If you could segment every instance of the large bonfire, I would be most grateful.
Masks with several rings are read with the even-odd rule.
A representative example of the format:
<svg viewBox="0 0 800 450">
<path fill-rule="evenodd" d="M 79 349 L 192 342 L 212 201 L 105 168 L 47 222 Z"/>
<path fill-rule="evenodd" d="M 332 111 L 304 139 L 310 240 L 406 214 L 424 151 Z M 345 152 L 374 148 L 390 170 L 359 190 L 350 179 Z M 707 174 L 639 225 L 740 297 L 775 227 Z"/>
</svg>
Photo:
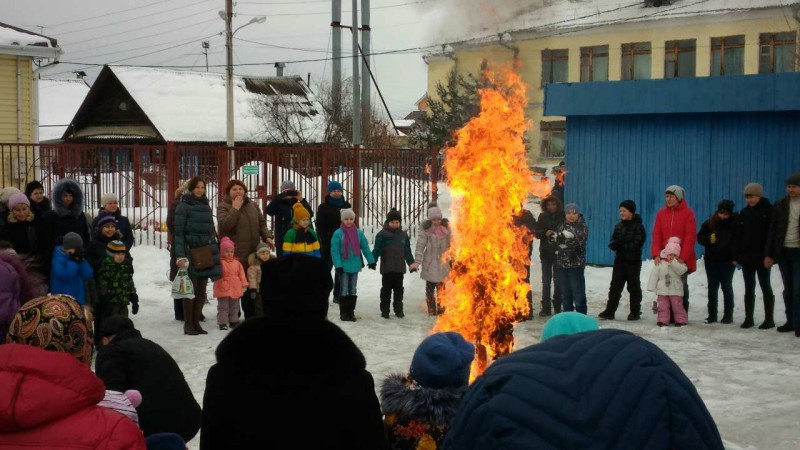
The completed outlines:
<svg viewBox="0 0 800 450">
<path fill-rule="evenodd" d="M 480 90 L 481 112 L 457 133 L 457 145 L 446 150 L 445 168 L 448 175 L 448 183 L 454 199 L 452 210 L 454 231 L 450 249 L 445 256 L 452 262 L 452 270 L 445 284 L 442 300 L 446 312 L 439 317 L 434 331 L 455 330 L 476 345 L 476 358 L 472 368 L 472 379 L 483 372 L 490 361 L 509 353 L 513 347 L 512 326 L 530 312 L 527 300 L 528 284 L 522 281 L 526 275 L 524 266 L 531 263 L 527 242 L 522 239 L 525 233 L 514 225 L 513 218 L 519 212 L 531 193 L 544 197 L 551 191 L 548 183 L 534 180 L 526 162 L 526 153 L 523 136 L 530 123 L 523 117 L 527 99 L 525 87 L 515 70 L 487 73 L 494 87 Z"/>
</svg>

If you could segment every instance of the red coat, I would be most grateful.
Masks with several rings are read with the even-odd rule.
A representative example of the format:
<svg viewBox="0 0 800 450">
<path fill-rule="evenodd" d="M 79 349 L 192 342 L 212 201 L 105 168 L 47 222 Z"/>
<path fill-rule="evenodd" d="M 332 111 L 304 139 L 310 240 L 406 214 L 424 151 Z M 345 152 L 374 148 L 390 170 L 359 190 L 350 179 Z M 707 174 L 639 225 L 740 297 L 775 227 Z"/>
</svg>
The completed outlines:
<svg viewBox="0 0 800 450">
<path fill-rule="evenodd" d="M 76 358 L 70 355 L 47 351 L 32 346 L 17 344 L 0 344 L 0 449 L 27 448 L 41 450 L 65 448 L 65 443 L 69 443 L 69 449 L 116 450 L 146 450 L 144 435 L 134 422 L 120 413 L 97 405 L 104 397 L 105 390 L 103 382 Z"/>
<path fill-rule="evenodd" d="M 696 271 L 697 261 L 695 250 L 696 237 L 697 229 L 695 215 L 685 200 L 681 200 L 679 204 L 673 208 L 665 207 L 657 212 L 655 223 L 652 236 L 651 254 L 653 258 L 658 257 L 665 246 L 670 237 L 677 237 L 681 239 L 681 253 L 679 258 L 687 264 L 689 274 Z"/>
</svg>

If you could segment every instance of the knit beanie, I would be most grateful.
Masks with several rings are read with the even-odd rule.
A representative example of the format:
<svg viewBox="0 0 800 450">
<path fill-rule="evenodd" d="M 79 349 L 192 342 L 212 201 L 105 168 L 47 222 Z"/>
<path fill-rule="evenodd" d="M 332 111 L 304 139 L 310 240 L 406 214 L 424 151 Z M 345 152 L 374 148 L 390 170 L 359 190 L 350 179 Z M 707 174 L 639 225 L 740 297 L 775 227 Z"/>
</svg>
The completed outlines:
<svg viewBox="0 0 800 450">
<path fill-rule="evenodd" d="M 32 300 L 21 307 L 14 317 L 8 331 L 7 342 L 34 346 L 46 350 L 69 354 L 75 357 L 88 367 L 91 365 L 94 341 L 91 324 L 86 318 L 82 307 L 71 296 L 60 294 L 40 297 Z"/>
<path fill-rule="evenodd" d="M 114 202 L 119 202 L 119 199 L 117 195 L 113 193 L 103 193 L 101 197 L 101 206 L 104 207 L 109 203 Z"/>
<path fill-rule="evenodd" d="M 0 192 L 0 203 L 7 205 L 11 197 L 17 194 L 21 193 L 21 191 L 14 187 L 4 187 Z"/>
<path fill-rule="evenodd" d="M 136 407 L 140 405 L 142 400 L 141 393 L 137 390 L 130 390 L 123 392 L 112 390 L 106 390 L 103 400 L 98 403 L 99 406 L 113 410 L 122 414 L 129 418 L 138 424 L 139 422 Z"/>
<path fill-rule="evenodd" d="M 111 214 L 106 212 L 102 212 L 94 221 L 94 228 L 98 231 L 103 229 L 107 225 L 112 225 L 116 228 L 117 227 L 116 218 Z"/>
<path fill-rule="evenodd" d="M 732 200 L 724 199 L 718 203 L 717 211 L 723 211 L 727 212 L 730 214 L 734 213 L 735 206 L 734 202 Z"/>
<path fill-rule="evenodd" d="M 292 207 L 292 216 L 295 222 L 304 219 L 310 219 L 310 214 L 301 202 L 296 202 Z"/>
<path fill-rule="evenodd" d="M 348 219 L 355 219 L 356 216 L 354 211 L 351 208 L 341 209 L 340 214 L 341 220 Z"/>
<path fill-rule="evenodd" d="M 118 240 L 113 240 L 108 243 L 106 247 L 106 251 L 108 255 L 113 257 L 114 254 L 126 254 L 126 248 L 124 243 Z"/>
<path fill-rule="evenodd" d="M 546 322 L 542 330 L 541 341 L 543 342 L 556 336 L 563 335 L 570 335 L 582 332 L 595 330 L 599 329 L 598 321 L 594 318 L 577 312 L 563 312 L 555 315 Z"/>
<path fill-rule="evenodd" d="M 25 192 L 24 192 L 27 197 L 30 197 L 34 190 L 39 189 L 44 190 L 42 183 L 36 180 L 34 180 L 26 184 Z"/>
<path fill-rule="evenodd" d="M 454 388 L 467 386 L 469 379 L 470 367 L 475 355 L 475 346 L 468 342 L 458 333 L 450 331 L 436 333 L 425 338 L 416 350 L 413 356 L 409 373 L 409 377 L 423 387 L 437 389 L 450 387 Z"/>
<path fill-rule="evenodd" d="M 624 200 L 619 204 L 619 208 L 620 207 L 627 209 L 629 212 L 634 213 L 636 212 L 636 205 L 634 201 L 632 200 Z"/>
<path fill-rule="evenodd" d="M 330 181 L 327 186 L 327 192 L 331 192 L 335 190 L 343 191 L 343 187 L 341 183 L 337 181 Z"/>
<path fill-rule="evenodd" d="M 402 221 L 401 213 L 397 210 L 397 209 L 393 208 L 387 213 L 386 220 L 388 222 L 395 221 Z"/>
<path fill-rule="evenodd" d="M 227 250 L 234 250 L 235 248 L 235 244 L 229 237 L 225 236 L 221 240 L 219 244 L 220 252 L 224 252 Z"/>
<path fill-rule="evenodd" d="M 685 190 L 681 187 L 677 185 L 672 185 L 668 187 L 667 186 L 665 193 L 666 194 L 671 194 L 675 196 L 678 200 L 678 201 L 682 201 L 685 197 Z"/>
<path fill-rule="evenodd" d="M 257 245 L 255 253 L 258 254 L 264 252 L 270 253 L 270 247 L 264 242 L 259 242 L 259 244 Z"/>
<path fill-rule="evenodd" d="M 565 213 L 570 214 L 580 214 L 580 209 L 577 204 L 573 203 L 571 203 L 566 205 L 565 209 Z"/>
<path fill-rule="evenodd" d="M 114 315 L 103 320 L 101 329 L 97 333 L 97 338 L 100 339 L 110 337 L 127 330 L 134 330 L 135 327 L 131 319 L 125 316 L 119 315 Z"/>
<path fill-rule="evenodd" d="M 744 191 L 744 195 L 746 196 L 750 195 L 760 197 L 764 197 L 764 191 L 762 185 L 758 183 L 752 182 L 745 186 Z"/>
<path fill-rule="evenodd" d="M 681 251 L 680 238 L 676 237 L 670 237 L 661 255 L 680 255 Z"/>
<path fill-rule="evenodd" d="M 78 234 L 74 232 L 70 232 L 63 236 L 62 247 L 67 250 L 72 249 L 76 249 L 80 248 L 84 246 L 83 238 Z"/>
<path fill-rule="evenodd" d="M 786 180 L 785 184 L 787 185 L 800 186 L 800 172 L 795 172 L 787 177 Z"/>
<path fill-rule="evenodd" d="M 431 202 L 427 211 L 427 216 L 428 220 L 442 219 L 443 218 L 443 214 L 441 210 L 435 202 Z"/>
<path fill-rule="evenodd" d="M 284 180 L 280 185 L 280 189 L 278 189 L 282 192 L 288 190 L 295 190 L 296 186 L 294 182 L 289 180 Z"/>
<path fill-rule="evenodd" d="M 19 193 L 12 195 L 8 201 L 8 209 L 13 210 L 15 206 L 20 204 L 24 204 L 30 207 L 30 202 L 27 196 L 22 193 Z"/>
</svg>

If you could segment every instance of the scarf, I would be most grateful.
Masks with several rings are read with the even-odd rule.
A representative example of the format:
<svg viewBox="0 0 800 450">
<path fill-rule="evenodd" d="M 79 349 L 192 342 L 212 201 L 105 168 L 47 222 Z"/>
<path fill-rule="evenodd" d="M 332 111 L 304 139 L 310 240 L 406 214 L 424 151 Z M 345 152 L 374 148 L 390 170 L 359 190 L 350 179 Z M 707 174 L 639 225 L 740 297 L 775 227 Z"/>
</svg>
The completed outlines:
<svg viewBox="0 0 800 450">
<path fill-rule="evenodd" d="M 327 201 L 327 203 L 333 206 L 340 208 L 344 205 L 345 201 L 344 197 L 343 196 L 337 199 L 332 197 L 328 196 Z"/>
<path fill-rule="evenodd" d="M 444 237 L 447 235 L 447 231 L 444 226 L 439 225 L 439 226 L 434 227 L 434 234 L 438 237 Z"/>
<path fill-rule="evenodd" d="M 360 244 L 358 236 L 358 230 L 356 226 L 346 227 L 343 223 L 340 227 L 343 231 L 344 235 L 343 244 L 343 251 L 344 259 L 349 259 L 351 251 L 355 255 L 360 254 Z"/>
</svg>

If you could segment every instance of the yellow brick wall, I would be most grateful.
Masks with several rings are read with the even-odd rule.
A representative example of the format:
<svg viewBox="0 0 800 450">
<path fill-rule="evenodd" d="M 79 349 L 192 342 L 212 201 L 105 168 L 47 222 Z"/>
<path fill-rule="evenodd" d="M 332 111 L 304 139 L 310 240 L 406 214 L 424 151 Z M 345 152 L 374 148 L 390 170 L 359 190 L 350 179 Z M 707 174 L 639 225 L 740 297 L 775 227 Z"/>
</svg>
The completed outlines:
<svg viewBox="0 0 800 450">
<path fill-rule="evenodd" d="M 17 57 L 9 55 L 0 55 L 0 144 L 16 143 L 18 138 L 17 89 Z M 27 166 L 33 162 L 33 150 L 30 146 L 21 149 L 15 146 L 2 145 L 0 152 L 0 178 L 1 186 L 18 186 L 26 180 L 20 177 L 20 172 L 25 173 Z M 32 58 L 20 56 L 22 121 L 21 143 L 33 143 L 32 94 Z"/>
<path fill-rule="evenodd" d="M 747 19 L 740 16 L 735 20 L 721 16 L 709 19 L 707 23 L 687 25 L 682 21 L 647 22 L 628 24 L 618 28 L 608 27 L 594 29 L 582 34 L 564 35 L 525 39 L 516 39 L 512 44 L 519 48 L 519 58 L 522 64 L 521 74 L 527 85 L 529 100 L 528 116 L 531 121 L 531 128 L 528 134 L 531 144 L 529 159 L 531 163 L 549 163 L 555 161 L 540 161 L 539 154 L 540 146 L 539 125 L 542 120 L 564 120 L 558 117 L 543 117 L 544 90 L 541 86 L 541 51 L 547 49 L 569 49 L 568 82 L 580 82 L 580 47 L 609 45 L 609 80 L 616 81 L 621 79 L 621 44 L 637 42 L 651 42 L 651 73 L 653 79 L 664 78 L 664 47 L 667 40 L 696 39 L 696 76 L 709 76 L 711 67 L 710 38 L 744 34 L 746 39 L 744 68 L 745 74 L 758 74 L 759 34 L 800 30 L 800 25 L 790 17 L 786 19 L 780 10 L 775 10 L 772 18 Z M 431 98 L 436 98 L 436 84 L 446 79 L 448 73 L 455 64 L 462 74 L 478 72 L 482 60 L 486 59 L 492 67 L 510 63 L 513 55 L 510 50 L 497 44 L 486 45 L 478 48 L 456 49 L 453 59 L 436 56 L 428 59 L 428 92 Z"/>
</svg>

